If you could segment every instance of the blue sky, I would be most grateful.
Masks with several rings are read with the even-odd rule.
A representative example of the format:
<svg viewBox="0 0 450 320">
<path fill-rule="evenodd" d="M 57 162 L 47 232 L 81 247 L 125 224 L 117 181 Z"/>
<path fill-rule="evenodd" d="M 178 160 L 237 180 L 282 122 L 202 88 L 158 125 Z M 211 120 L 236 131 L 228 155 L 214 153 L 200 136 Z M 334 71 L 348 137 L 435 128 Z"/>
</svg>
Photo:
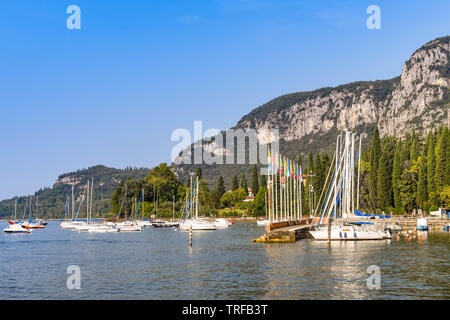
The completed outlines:
<svg viewBox="0 0 450 320">
<path fill-rule="evenodd" d="M 202 120 L 204 128 L 227 129 L 254 108 L 279 95 L 361 80 L 389 79 L 400 74 L 403 64 L 416 49 L 434 38 L 450 34 L 450 2 L 446 0 L 424 1 L 368 1 L 196 0 L 127 1 L 109 0 L 85 1 L 3 0 L 0 12 L 0 133 L 0 199 L 32 193 L 39 188 L 52 185 L 59 174 L 98 164 L 121 168 L 129 165 L 151 167 L 161 162 L 170 162 L 170 151 L 176 143 L 169 140 L 173 129 L 185 128 L 193 132 L 193 120 Z M 366 9 L 371 3 L 381 7 L 381 30 L 369 30 L 366 26 Z M 81 30 L 69 30 L 66 26 L 66 8 L 74 3 L 81 8 Z"/>
</svg>

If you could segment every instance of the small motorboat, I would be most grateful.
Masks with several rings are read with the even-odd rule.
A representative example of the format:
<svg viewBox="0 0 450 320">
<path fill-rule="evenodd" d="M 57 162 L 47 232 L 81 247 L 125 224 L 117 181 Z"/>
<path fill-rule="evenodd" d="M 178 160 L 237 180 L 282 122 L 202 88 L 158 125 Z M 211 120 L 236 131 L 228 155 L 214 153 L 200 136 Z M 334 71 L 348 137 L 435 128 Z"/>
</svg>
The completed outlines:
<svg viewBox="0 0 450 320">
<path fill-rule="evenodd" d="M 43 229 L 46 227 L 38 223 L 24 223 L 22 226 L 27 229 Z"/>
<path fill-rule="evenodd" d="M 123 221 L 125 222 L 118 223 L 117 222 L 116 227 L 119 232 L 138 232 L 142 231 L 142 227 L 141 227 L 135 223 L 134 223 L 130 221 Z"/>
<path fill-rule="evenodd" d="M 447 224 L 447 225 L 443 227 L 443 231 L 448 232 L 450 232 L 450 224 Z"/>
<path fill-rule="evenodd" d="M 191 229 L 195 231 L 195 230 L 199 231 L 216 230 L 216 226 L 214 224 L 202 219 L 190 219 L 183 222 L 182 221 L 179 225 L 179 229 L 181 230 L 185 230 L 187 231 Z"/>
<path fill-rule="evenodd" d="M 228 228 L 230 225 L 226 219 L 222 218 L 219 218 L 214 221 L 214 226 L 217 228 Z"/>
<path fill-rule="evenodd" d="M 4 232 L 9 233 L 32 233 L 32 229 L 28 229 L 24 227 L 20 224 L 10 224 L 8 227 L 3 230 Z"/>
<path fill-rule="evenodd" d="M 155 228 L 169 228 L 178 227 L 180 223 L 176 222 L 160 221 L 161 222 L 152 223 L 152 226 Z"/>
<path fill-rule="evenodd" d="M 118 232 L 118 229 L 112 226 L 104 224 L 94 224 L 88 226 L 88 230 L 86 230 L 90 233 L 105 233 L 114 232 Z"/>
</svg>

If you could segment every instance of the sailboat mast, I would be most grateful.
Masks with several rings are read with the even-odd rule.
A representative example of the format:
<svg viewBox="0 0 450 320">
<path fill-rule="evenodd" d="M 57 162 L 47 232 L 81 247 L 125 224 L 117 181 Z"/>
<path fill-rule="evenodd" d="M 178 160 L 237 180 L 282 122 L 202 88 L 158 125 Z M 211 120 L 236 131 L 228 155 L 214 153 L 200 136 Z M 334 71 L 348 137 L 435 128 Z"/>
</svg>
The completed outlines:
<svg viewBox="0 0 450 320">
<path fill-rule="evenodd" d="M 359 143 L 358 160 L 358 169 L 357 186 L 357 192 L 356 205 L 356 209 L 359 210 L 359 185 L 360 175 L 360 171 L 361 165 L 360 167 L 361 161 L 361 144 L 362 136 L 360 135 L 359 139 Z"/>
<path fill-rule="evenodd" d="M 29 207 L 30 208 L 29 215 L 29 220 L 33 219 L 32 218 L 32 196 L 30 196 L 30 200 Z"/>
<path fill-rule="evenodd" d="M 196 219 L 198 219 L 198 193 L 199 189 L 198 180 L 198 175 L 196 181 L 197 186 L 195 187 L 197 187 L 196 190 L 196 211 L 195 216 L 196 214 Z"/>
<path fill-rule="evenodd" d="M 15 203 L 15 207 L 14 216 L 14 220 L 16 220 L 17 208 L 17 198 L 16 196 Z"/>
<path fill-rule="evenodd" d="M 95 178 L 92 178 L 91 189 L 90 204 L 90 220 L 92 220 L 92 207 L 93 195 L 94 179 Z"/>
<path fill-rule="evenodd" d="M 175 194 L 173 197 L 173 214 L 172 223 L 174 221 L 175 207 Z"/>
<path fill-rule="evenodd" d="M 89 193 L 90 195 L 89 189 L 90 191 L 90 182 L 88 179 L 86 190 L 87 191 L 86 196 L 86 220 L 88 223 L 89 217 L 89 200 L 90 196 Z"/>
<path fill-rule="evenodd" d="M 74 204 L 75 206 L 74 199 L 74 187 L 72 184 L 72 219 L 74 219 Z"/>
</svg>

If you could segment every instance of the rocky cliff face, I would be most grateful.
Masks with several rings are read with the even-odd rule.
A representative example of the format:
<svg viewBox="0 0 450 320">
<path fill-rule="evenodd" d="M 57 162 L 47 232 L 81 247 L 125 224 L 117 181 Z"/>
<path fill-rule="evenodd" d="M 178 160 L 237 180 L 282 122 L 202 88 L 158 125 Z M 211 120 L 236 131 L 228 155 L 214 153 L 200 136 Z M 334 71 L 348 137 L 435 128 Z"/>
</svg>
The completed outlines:
<svg viewBox="0 0 450 320">
<path fill-rule="evenodd" d="M 400 136 L 408 130 L 413 129 L 420 131 L 431 127 L 432 123 L 437 124 L 446 120 L 449 103 L 450 76 L 449 72 L 450 58 L 450 36 L 430 42 L 415 52 L 405 64 L 401 76 L 390 80 L 367 82 L 357 82 L 333 88 L 325 88 L 306 93 L 296 93 L 277 98 L 254 110 L 239 121 L 237 127 L 246 129 L 251 128 L 257 129 L 271 127 L 280 129 L 282 139 L 286 141 L 299 140 L 307 135 L 316 134 L 322 134 L 332 131 L 353 130 L 365 125 L 379 125 L 381 136 L 390 135 Z"/>
<path fill-rule="evenodd" d="M 270 128 L 278 128 L 280 133 L 280 149 L 283 154 L 293 158 L 300 152 L 307 152 L 310 148 L 314 151 L 328 151 L 332 150 L 337 132 L 347 130 L 359 133 L 366 132 L 370 138 L 374 127 L 378 125 L 382 137 L 388 135 L 402 136 L 408 131 L 425 132 L 433 126 L 446 123 L 450 106 L 450 36 L 433 40 L 418 49 L 404 65 L 401 76 L 392 79 L 366 82 L 356 82 L 332 88 L 324 88 L 309 92 L 299 92 L 278 97 L 255 109 L 241 119 L 235 128 L 260 130 Z M 250 169 L 235 165 L 233 169 L 227 166 L 214 166 L 202 165 L 203 175 L 215 182 L 219 173 L 225 177 L 233 173 L 250 173 Z M 178 175 L 183 179 L 187 172 L 195 170 L 194 166 L 178 165 L 173 167 Z M 204 143 L 204 150 L 214 147 Z"/>
</svg>

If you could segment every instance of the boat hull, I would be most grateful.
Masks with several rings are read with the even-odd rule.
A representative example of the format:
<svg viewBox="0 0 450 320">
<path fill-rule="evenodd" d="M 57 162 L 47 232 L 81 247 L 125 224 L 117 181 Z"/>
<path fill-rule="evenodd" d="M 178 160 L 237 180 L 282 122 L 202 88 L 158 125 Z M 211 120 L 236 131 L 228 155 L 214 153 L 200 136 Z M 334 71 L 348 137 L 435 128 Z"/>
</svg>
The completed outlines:
<svg viewBox="0 0 450 320">
<path fill-rule="evenodd" d="M 310 235 L 316 240 L 323 241 L 329 240 L 334 241 L 347 241 L 370 240 L 381 240 L 385 239 L 390 238 L 389 232 L 383 232 L 376 230 L 369 230 L 352 226 L 338 226 L 332 228 L 329 236 L 327 228 L 322 228 L 317 230 L 313 230 L 309 231 Z"/>
</svg>

